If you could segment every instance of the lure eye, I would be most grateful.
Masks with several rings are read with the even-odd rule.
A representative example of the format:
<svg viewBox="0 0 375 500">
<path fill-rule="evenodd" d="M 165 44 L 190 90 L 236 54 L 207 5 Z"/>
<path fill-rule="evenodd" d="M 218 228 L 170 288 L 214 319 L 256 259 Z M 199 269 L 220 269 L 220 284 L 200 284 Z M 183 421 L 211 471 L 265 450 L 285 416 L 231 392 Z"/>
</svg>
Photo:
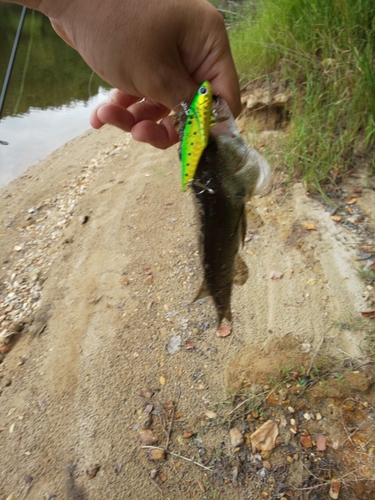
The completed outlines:
<svg viewBox="0 0 375 500">
<path fill-rule="evenodd" d="M 204 86 L 199 89 L 199 94 L 201 95 L 205 95 L 207 92 L 207 87 Z"/>
</svg>

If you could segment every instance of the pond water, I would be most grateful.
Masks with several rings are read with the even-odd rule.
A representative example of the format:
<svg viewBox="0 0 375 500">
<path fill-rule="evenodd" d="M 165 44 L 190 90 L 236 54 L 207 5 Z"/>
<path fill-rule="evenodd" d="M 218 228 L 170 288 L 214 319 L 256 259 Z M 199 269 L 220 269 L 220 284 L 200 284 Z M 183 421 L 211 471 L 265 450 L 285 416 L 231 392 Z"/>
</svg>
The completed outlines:
<svg viewBox="0 0 375 500">
<path fill-rule="evenodd" d="M 46 17 L 39 13 L 28 10 L 24 24 L 15 62 L 0 121 L 0 141 L 5 141 L 9 145 L 0 144 L 0 188 L 21 174 L 29 167 L 69 140 L 89 129 L 89 116 L 93 107 L 107 96 L 111 87 L 93 73 L 80 56 L 57 36 Z M 18 5 L 0 3 L 0 86 L 4 80 L 22 8 Z"/>
</svg>

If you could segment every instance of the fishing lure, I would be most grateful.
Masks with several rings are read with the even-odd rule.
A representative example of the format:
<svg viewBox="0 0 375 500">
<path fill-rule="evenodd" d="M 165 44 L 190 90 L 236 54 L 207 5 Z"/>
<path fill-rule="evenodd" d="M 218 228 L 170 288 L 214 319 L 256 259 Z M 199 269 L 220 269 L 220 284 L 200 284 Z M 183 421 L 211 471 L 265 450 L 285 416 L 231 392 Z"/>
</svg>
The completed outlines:
<svg viewBox="0 0 375 500">
<path fill-rule="evenodd" d="M 186 192 L 186 186 L 192 181 L 200 159 L 202 154 L 208 143 L 210 126 L 213 126 L 214 117 L 212 110 L 212 90 L 209 82 L 205 81 L 199 88 L 194 98 L 188 111 L 181 144 L 182 180 L 182 189 Z"/>
</svg>

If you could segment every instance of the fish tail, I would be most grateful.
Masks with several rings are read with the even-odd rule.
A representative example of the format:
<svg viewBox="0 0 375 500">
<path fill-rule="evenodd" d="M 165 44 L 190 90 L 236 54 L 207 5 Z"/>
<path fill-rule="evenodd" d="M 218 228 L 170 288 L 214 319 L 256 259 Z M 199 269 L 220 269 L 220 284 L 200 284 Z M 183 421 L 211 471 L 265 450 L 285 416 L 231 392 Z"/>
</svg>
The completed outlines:
<svg viewBox="0 0 375 500">
<path fill-rule="evenodd" d="M 232 322 L 232 315 L 230 305 L 225 312 L 220 313 L 218 323 L 218 328 L 220 328 L 222 322 L 225 318 L 228 322 Z"/>
<path fill-rule="evenodd" d="M 209 291 L 207 283 L 205 279 L 204 279 L 202 284 L 198 292 L 192 302 L 194 303 L 195 302 L 210 295 L 210 291 Z"/>
</svg>

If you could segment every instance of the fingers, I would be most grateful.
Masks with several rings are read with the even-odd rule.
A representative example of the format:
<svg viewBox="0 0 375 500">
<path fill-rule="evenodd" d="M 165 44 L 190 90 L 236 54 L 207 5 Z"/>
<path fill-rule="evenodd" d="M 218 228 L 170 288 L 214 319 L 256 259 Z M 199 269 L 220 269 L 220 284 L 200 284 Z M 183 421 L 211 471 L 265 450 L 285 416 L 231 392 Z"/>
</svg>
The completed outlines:
<svg viewBox="0 0 375 500">
<path fill-rule="evenodd" d="M 171 117 L 166 117 L 159 124 L 149 120 L 145 120 L 138 123 L 132 128 L 131 132 L 134 139 L 141 142 L 145 142 L 159 149 L 166 149 L 179 141 L 179 137 L 171 121 Z"/>
<path fill-rule="evenodd" d="M 240 114 L 242 107 L 241 108 L 239 81 L 234 62 L 232 56 L 228 38 L 223 19 L 219 15 L 209 30 L 211 36 L 210 45 L 209 43 L 203 59 L 193 73 L 194 80 L 200 82 L 206 80 L 210 81 L 214 95 L 219 95 L 226 100 L 235 118 Z"/>
<path fill-rule="evenodd" d="M 217 76 L 214 77 L 210 80 L 214 95 L 219 95 L 226 100 L 234 116 L 237 117 L 240 113 L 242 109 L 240 97 L 240 91 L 238 79 L 233 62 L 230 57 L 228 60 L 221 62 L 221 67 Z"/>
<path fill-rule="evenodd" d="M 127 132 L 129 132 L 134 124 L 134 117 L 127 110 L 128 107 L 137 102 L 140 98 L 136 96 L 130 95 L 116 89 L 114 89 L 106 100 L 99 104 L 92 112 L 90 118 L 90 123 L 93 128 L 99 129 L 105 124 L 111 124 Z"/>
<path fill-rule="evenodd" d="M 90 118 L 90 122 L 93 128 L 99 129 L 105 124 L 109 124 L 117 127 L 122 130 L 126 132 L 130 132 L 135 123 L 134 118 L 131 114 L 123 108 L 116 104 L 106 103 L 101 103 L 92 113 Z"/>
<path fill-rule="evenodd" d="M 116 89 L 107 100 L 99 104 L 93 111 L 90 118 L 90 122 L 93 128 L 99 128 L 105 124 L 110 124 L 119 128 L 129 133 L 134 125 L 145 120 L 157 121 L 165 117 L 169 114 L 169 109 L 162 105 L 151 100 L 139 101 L 139 97 L 131 96 Z"/>
<path fill-rule="evenodd" d="M 108 99 L 97 106 L 92 113 L 90 118 L 90 122 L 93 128 L 100 128 L 105 124 L 109 124 L 117 127 L 126 132 L 131 132 L 134 139 L 141 142 L 145 142 L 160 149 L 165 149 L 178 142 L 179 138 L 177 133 L 168 115 L 170 110 L 165 106 L 150 100 L 139 101 L 139 97 L 132 96 L 117 90 L 110 95 Z"/>
</svg>

